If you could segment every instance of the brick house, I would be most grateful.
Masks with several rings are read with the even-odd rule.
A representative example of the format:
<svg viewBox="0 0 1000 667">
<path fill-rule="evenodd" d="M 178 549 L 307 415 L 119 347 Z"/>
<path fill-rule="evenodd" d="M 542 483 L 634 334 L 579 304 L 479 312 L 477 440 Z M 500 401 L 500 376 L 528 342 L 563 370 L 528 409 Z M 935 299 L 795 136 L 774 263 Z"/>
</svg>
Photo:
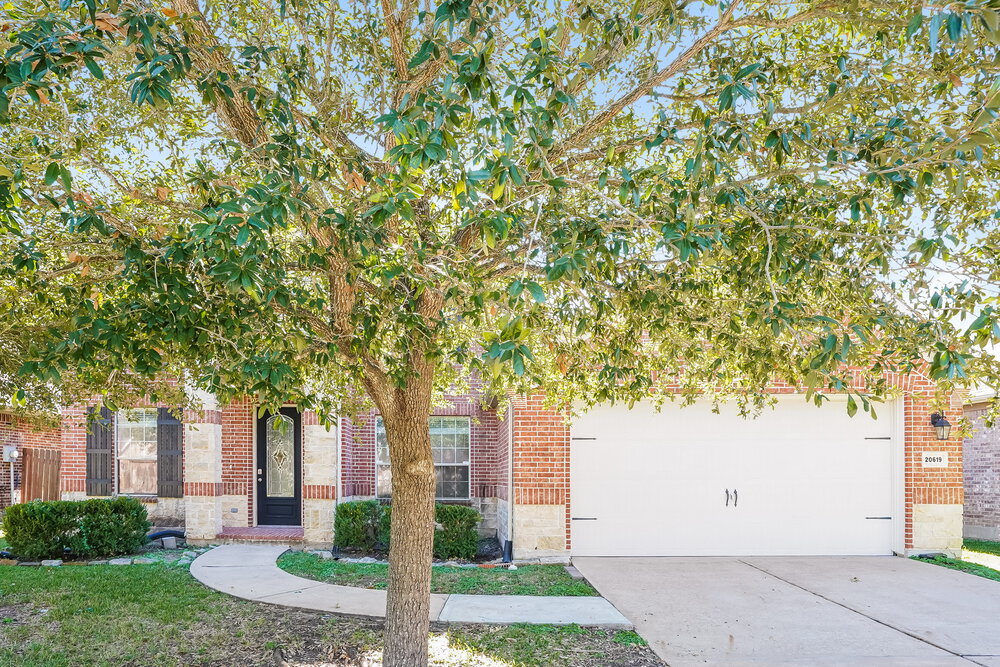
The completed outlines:
<svg viewBox="0 0 1000 667">
<path fill-rule="evenodd" d="M 850 419 L 841 400 L 818 409 L 789 387 L 775 386 L 776 407 L 749 421 L 725 404 L 718 413 L 700 402 L 684 409 L 669 403 L 659 413 L 647 407 L 598 406 L 570 423 L 536 396 L 514 398 L 502 416 L 474 394 L 451 397 L 430 419 L 440 501 L 470 503 L 484 514 L 480 533 L 511 542 L 515 558 L 567 559 L 575 555 L 773 555 L 882 554 L 951 550 L 961 547 L 963 502 L 962 443 L 956 438 L 939 442 L 930 423 L 932 382 L 916 373 L 892 378 L 901 396 L 881 406 L 877 422 L 862 412 Z M 331 429 L 319 424 L 315 414 L 288 409 L 260 417 L 249 399 L 222 406 L 203 394 L 203 410 L 176 417 L 160 405 L 101 415 L 88 431 L 86 406 L 65 408 L 57 439 L 61 452 L 61 497 L 71 499 L 127 493 L 144 500 L 156 526 L 181 525 L 194 542 L 275 540 L 317 545 L 331 543 L 335 504 L 348 500 L 392 496 L 383 430 L 377 414 L 341 419 Z M 961 402 L 955 398 L 948 414 L 961 414 Z"/>
<path fill-rule="evenodd" d="M 963 413 L 972 426 L 972 435 L 963 442 L 964 479 L 965 493 L 964 536 L 974 539 L 1000 540 L 1000 423 L 988 428 L 983 420 L 996 396 L 991 393 L 984 392 L 971 395 Z"/>
<path fill-rule="evenodd" d="M 46 453 L 59 452 L 62 446 L 62 429 L 56 428 L 36 427 L 13 415 L 0 411 L 0 452 L 12 447 L 21 455 L 27 450 L 34 452 L 42 451 Z M 24 469 L 23 456 L 19 456 L 12 461 L 0 460 L 0 511 L 19 499 Z"/>
</svg>

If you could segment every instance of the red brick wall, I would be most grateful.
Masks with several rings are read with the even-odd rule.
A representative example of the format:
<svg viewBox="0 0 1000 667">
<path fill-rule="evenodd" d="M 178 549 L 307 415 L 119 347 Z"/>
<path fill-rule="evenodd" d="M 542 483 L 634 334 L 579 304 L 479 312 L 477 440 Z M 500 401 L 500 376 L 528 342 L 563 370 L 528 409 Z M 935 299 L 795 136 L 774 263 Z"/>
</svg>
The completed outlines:
<svg viewBox="0 0 1000 667">
<path fill-rule="evenodd" d="M 77 404 L 62 409 L 61 445 L 62 449 L 60 474 L 61 482 L 61 492 L 66 493 L 84 493 L 86 489 L 86 443 L 88 427 L 87 414 L 88 404 Z M 171 407 L 164 404 L 153 404 L 144 401 L 133 407 Z M 181 419 L 185 422 L 193 421 L 192 413 L 185 411 Z M 117 476 L 117 465 L 112 465 L 112 480 Z M 183 444 L 182 446 L 182 467 L 183 465 Z M 185 484 L 185 494 L 187 489 Z"/>
<path fill-rule="evenodd" d="M 86 489 L 86 469 L 87 405 L 81 404 L 63 408 L 62 447 L 60 475 L 61 479 L 61 492 L 66 493 L 83 493 Z"/>
<path fill-rule="evenodd" d="M 247 514 L 249 525 L 254 525 L 254 496 L 253 491 L 255 482 L 254 459 L 254 434 L 256 414 L 255 406 L 248 397 L 232 402 L 221 409 L 222 438 L 221 470 L 222 495 L 245 495 L 247 499 Z"/>
<path fill-rule="evenodd" d="M 62 432 L 60 428 L 37 428 L 9 414 L 0 414 L 0 452 L 4 446 L 13 445 L 20 449 L 25 447 L 40 448 L 60 448 L 62 440 Z M 11 503 L 11 464 L 0 461 L 0 508 L 8 507 Z M 18 489 L 21 485 L 21 465 L 20 460 L 13 465 L 14 481 L 14 488 Z"/>
<path fill-rule="evenodd" d="M 495 411 L 483 408 L 481 395 L 473 389 L 469 394 L 447 396 L 448 405 L 435 407 L 431 414 L 437 416 L 470 416 L 470 495 L 475 498 L 497 497 L 498 491 L 498 476 L 499 458 L 497 442 L 500 426 Z M 378 413 L 374 410 L 364 415 L 360 415 L 353 419 L 343 419 L 341 463 L 343 491 L 342 497 L 361 496 L 373 496 L 375 492 L 375 426 Z"/>
<path fill-rule="evenodd" d="M 924 376 L 915 373 L 902 377 L 894 376 L 894 384 L 903 389 L 903 422 L 905 450 L 905 547 L 913 548 L 913 504 L 963 504 L 964 498 L 962 440 L 954 435 L 947 441 L 937 441 L 934 428 L 930 424 L 930 415 L 933 411 L 930 406 L 935 390 L 934 383 Z M 925 468 L 920 464 L 923 451 L 942 451 L 948 453 L 949 464 L 948 468 Z M 962 396 L 957 394 L 951 397 L 946 413 L 953 425 L 962 414 Z"/>
</svg>

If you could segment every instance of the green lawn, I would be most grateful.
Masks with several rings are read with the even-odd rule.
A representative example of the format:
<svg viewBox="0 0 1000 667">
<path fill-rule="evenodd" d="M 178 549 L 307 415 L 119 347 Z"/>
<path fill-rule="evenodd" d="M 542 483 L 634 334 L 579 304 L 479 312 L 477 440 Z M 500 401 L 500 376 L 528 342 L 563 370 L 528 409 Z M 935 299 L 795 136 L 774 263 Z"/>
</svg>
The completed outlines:
<svg viewBox="0 0 1000 667">
<path fill-rule="evenodd" d="M 381 624 L 375 621 L 341 617 L 239 600 L 202 587 L 183 567 L 150 566 L 64 566 L 60 568 L 0 567 L 0 666 L 59 667 L 98 665 L 200 665 L 361 664 L 366 658 L 376 665 L 381 642 Z M 618 665 L 645 666 L 661 664 L 636 633 L 569 627 L 456 625 L 435 628 L 431 636 L 432 664 L 454 667 L 461 665 Z"/>
<path fill-rule="evenodd" d="M 592 596 L 598 594 L 587 582 L 572 579 L 562 565 L 527 565 L 512 571 L 502 568 L 480 568 L 436 567 L 432 569 L 432 592 L 439 593 L 531 595 L 556 596 Z M 381 564 L 346 563 L 334 560 L 325 560 L 316 555 L 302 552 L 292 552 L 284 554 L 278 561 L 279 567 L 292 574 L 329 583 L 375 589 L 385 589 L 388 576 L 388 565 Z"/>
<path fill-rule="evenodd" d="M 937 556 L 933 558 L 924 558 L 914 557 L 915 559 L 971 574 L 996 581 L 1000 581 L 1000 571 L 974 563 L 964 561 L 943 556 Z"/>
<path fill-rule="evenodd" d="M 967 550 L 976 552 L 996 555 L 1000 555 L 1000 542 L 983 540 L 979 540 L 965 539 L 963 543 L 963 548 Z"/>
</svg>

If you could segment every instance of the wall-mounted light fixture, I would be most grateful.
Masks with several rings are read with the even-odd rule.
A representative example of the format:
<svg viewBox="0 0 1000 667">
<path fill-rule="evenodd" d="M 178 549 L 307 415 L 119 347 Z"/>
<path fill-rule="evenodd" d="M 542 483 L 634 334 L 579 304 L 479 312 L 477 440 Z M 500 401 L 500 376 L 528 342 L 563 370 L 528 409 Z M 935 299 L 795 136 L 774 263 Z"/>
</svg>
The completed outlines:
<svg viewBox="0 0 1000 667">
<path fill-rule="evenodd" d="M 951 426 L 950 422 L 945 417 L 942 413 L 932 413 L 930 419 L 930 423 L 935 428 L 937 439 L 943 441 L 948 440 L 950 436 Z"/>
</svg>

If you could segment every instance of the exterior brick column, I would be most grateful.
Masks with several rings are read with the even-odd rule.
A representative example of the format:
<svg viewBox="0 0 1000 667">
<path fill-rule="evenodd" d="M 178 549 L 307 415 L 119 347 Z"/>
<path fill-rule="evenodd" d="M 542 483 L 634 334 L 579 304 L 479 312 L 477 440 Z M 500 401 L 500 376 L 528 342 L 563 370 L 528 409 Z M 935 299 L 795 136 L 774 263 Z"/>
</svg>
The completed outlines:
<svg viewBox="0 0 1000 667">
<path fill-rule="evenodd" d="M 925 377 L 912 374 L 907 379 L 912 385 L 903 398 L 903 421 L 905 436 L 905 505 L 906 521 L 905 544 L 907 553 L 938 551 L 959 552 L 962 546 L 964 489 L 962 440 L 957 435 L 957 429 L 953 429 L 951 438 L 945 442 L 937 440 L 935 431 L 930 423 L 931 407 L 930 400 L 934 393 L 934 385 Z M 946 412 L 949 421 L 955 426 L 963 413 L 963 396 L 957 393 L 951 397 Z M 923 452 L 945 453 L 948 460 L 947 467 L 926 467 L 923 462 Z"/>
<path fill-rule="evenodd" d="M 221 438 L 222 494 L 220 498 L 222 527 L 246 528 L 255 525 L 254 507 L 256 481 L 255 466 L 255 437 L 256 407 L 250 398 L 243 398 L 233 401 L 221 409 L 222 434 Z"/>
<path fill-rule="evenodd" d="M 319 546 L 332 546 L 334 513 L 337 490 L 337 428 L 320 425 L 315 413 L 309 411 L 302 414 L 302 522 L 305 542 Z"/>
<path fill-rule="evenodd" d="M 185 444 L 184 467 L 185 530 L 188 541 L 201 542 L 213 541 L 221 531 L 222 457 L 222 416 L 214 397 L 199 391 L 199 398 L 203 407 L 201 411 L 186 411 L 184 417 L 184 440 Z"/>
<path fill-rule="evenodd" d="M 518 559 L 538 558 L 564 560 L 569 557 L 570 431 L 565 415 L 545 407 L 542 395 L 515 398 L 510 408 L 509 418 L 514 420 L 512 449 L 513 463 L 513 543 L 514 557 Z"/>
</svg>

